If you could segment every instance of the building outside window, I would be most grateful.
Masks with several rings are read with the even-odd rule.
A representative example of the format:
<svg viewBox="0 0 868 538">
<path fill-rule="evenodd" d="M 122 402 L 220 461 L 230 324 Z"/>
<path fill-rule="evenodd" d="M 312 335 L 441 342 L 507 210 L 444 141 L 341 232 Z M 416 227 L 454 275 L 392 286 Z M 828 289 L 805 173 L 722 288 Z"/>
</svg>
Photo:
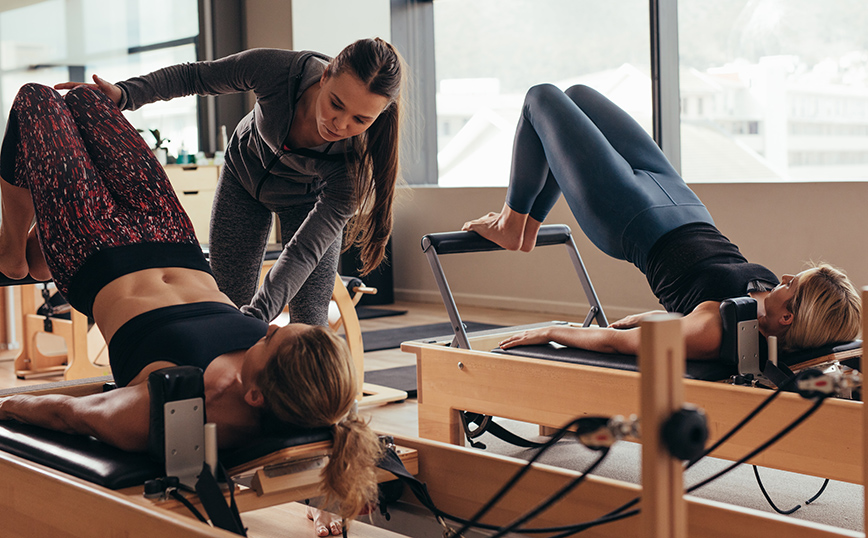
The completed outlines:
<svg viewBox="0 0 868 538">
<path fill-rule="evenodd" d="M 861 0 L 719 0 L 678 0 L 681 125 L 681 171 L 688 182 L 867 180 L 868 176 L 868 31 L 868 11 Z M 650 132 L 652 107 L 649 59 L 648 2 L 636 1 L 599 2 L 588 0 L 434 0 L 434 25 L 436 66 L 439 186 L 506 185 L 512 139 L 524 92 L 535 83 L 550 82 L 564 88 L 576 83 L 591 85 L 623 107 Z"/>
<path fill-rule="evenodd" d="M 864 2 L 849 0 L 717 0 L 678 0 L 681 103 L 699 100 L 708 106 L 700 107 L 681 106 L 682 173 L 687 181 L 811 181 L 868 179 L 868 32 L 868 11 Z"/>
</svg>

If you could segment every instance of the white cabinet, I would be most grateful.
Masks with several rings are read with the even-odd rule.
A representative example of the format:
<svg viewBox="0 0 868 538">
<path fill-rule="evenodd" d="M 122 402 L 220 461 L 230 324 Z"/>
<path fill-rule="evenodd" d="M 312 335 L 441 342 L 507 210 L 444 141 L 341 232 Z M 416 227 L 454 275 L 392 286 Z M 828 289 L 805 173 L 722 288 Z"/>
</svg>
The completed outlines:
<svg viewBox="0 0 868 538">
<path fill-rule="evenodd" d="M 199 243 L 209 243 L 209 227 L 212 205 L 220 172 L 220 166 L 210 165 L 165 165 L 165 169 L 168 177 L 182 205 L 192 221 Z M 269 243 L 277 243 L 279 225 L 275 223 L 269 236 Z"/>
<path fill-rule="evenodd" d="M 221 167 L 212 165 L 196 166 L 166 165 L 165 169 L 180 201 L 192 221 L 199 242 L 207 243 L 209 239 L 209 226 L 212 204 Z"/>
</svg>

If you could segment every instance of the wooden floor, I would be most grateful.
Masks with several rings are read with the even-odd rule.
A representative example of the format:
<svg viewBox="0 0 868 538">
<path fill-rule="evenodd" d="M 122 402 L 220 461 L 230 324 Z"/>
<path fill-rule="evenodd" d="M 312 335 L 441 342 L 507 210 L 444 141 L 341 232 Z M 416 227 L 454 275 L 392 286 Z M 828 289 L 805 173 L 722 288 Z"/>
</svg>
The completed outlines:
<svg viewBox="0 0 868 538">
<path fill-rule="evenodd" d="M 360 321 L 363 331 L 445 322 L 450 321 L 442 304 L 397 303 L 382 308 L 407 310 L 407 314 L 399 316 L 379 318 Z M 371 418 L 372 425 L 379 431 L 403 435 L 418 436 L 415 399 L 411 399 L 404 402 L 377 407 L 365 411 Z M 536 323 L 560 318 L 556 315 L 471 307 L 460 307 L 462 320 L 509 326 Z M 365 354 L 365 371 L 415 364 L 415 355 L 402 352 L 398 349 L 370 352 Z"/>
</svg>

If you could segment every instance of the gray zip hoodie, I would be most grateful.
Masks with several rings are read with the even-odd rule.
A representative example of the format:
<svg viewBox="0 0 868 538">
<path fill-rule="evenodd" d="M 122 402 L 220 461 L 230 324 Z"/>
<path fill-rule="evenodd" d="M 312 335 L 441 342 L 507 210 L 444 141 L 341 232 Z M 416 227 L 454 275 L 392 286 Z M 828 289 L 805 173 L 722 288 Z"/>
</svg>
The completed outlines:
<svg viewBox="0 0 868 538">
<path fill-rule="evenodd" d="M 345 158 L 346 145 L 344 141 L 296 152 L 283 148 L 294 115 L 297 100 L 308 87 L 318 82 L 329 60 L 327 56 L 307 51 L 290 51 L 275 49 L 252 49 L 214 61 L 180 64 L 117 83 L 123 93 L 119 107 L 123 110 L 135 110 L 148 103 L 190 95 L 218 95 L 252 90 L 257 98 L 253 110 L 240 121 L 229 141 L 220 181 L 236 180 L 253 196 L 271 211 L 299 204 L 315 202 L 314 208 L 286 246 L 249 305 L 241 307 L 245 313 L 269 321 L 275 318 L 299 289 L 319 262 L 327 248 L 336 240 L 355 210 L 354 181 L 348 175 Z M 272 169 L 265 172 L 276 156 Z"/>
</svg>

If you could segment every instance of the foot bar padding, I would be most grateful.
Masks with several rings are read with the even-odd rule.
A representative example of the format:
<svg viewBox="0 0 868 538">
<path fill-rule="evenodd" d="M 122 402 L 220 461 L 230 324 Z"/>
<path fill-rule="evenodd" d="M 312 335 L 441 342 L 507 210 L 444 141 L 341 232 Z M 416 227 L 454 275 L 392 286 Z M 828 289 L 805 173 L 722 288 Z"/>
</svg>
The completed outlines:
<svg viewBox="0 0 868 538">
<path fill-rule="evenodd" d="M 429 234 L 422 237 L 422 249 L 425 253 L 431 246 L 439 255 L 450 254 L 504 250 L 503 248 L 491 241 L 482 237 L 478 233 L 469 231 L 458 231 Z M 536 247 L 561 244 L 565 244 L 570 240 L 571 232 L 567 225 L 547 225 L 541 227 L 537 236 Z"/>
</svg>

